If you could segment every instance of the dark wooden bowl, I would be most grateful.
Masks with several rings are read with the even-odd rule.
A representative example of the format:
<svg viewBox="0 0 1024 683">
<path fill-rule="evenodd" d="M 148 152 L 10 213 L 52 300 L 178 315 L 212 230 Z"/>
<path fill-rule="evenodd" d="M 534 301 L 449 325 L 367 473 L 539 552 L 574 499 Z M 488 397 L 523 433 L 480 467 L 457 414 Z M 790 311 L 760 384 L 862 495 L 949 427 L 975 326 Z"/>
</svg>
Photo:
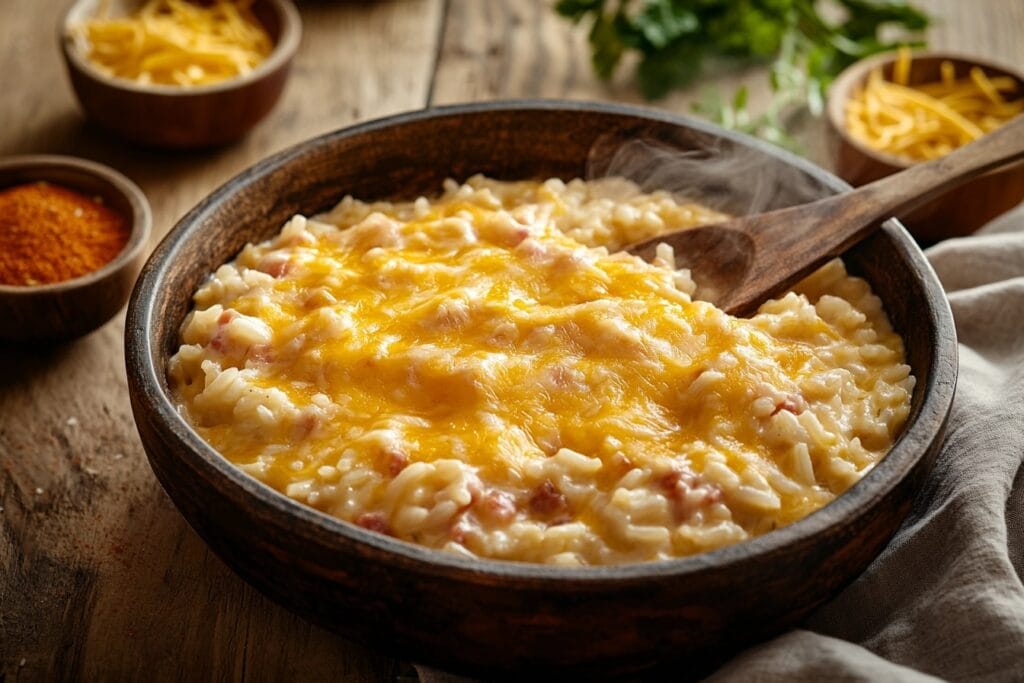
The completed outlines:
<svg viewBox="0 0 1024 683">
<path fill-rule="evenodd" d="M 949 192 L 900 218 L 913 235 L 924 243 L 931 243 L 947 238 L 971 234 L 993 218 L 1009 210 L 1024 200 L 1024 163 L 1018 163 L 981 176 Z M 855 91 L 862 87 L 873 69 L 881 66 L 885 79 L 891 79 L 896 57 L 895 53 L 886 53 L 856 62 L 841 73 L 829 90 L 826 110 L 837 174 L 855 186 L 859 186 L 909 167 L 913 162 L 868 147 L 850 135 L 845 126 L 845 105 Z M 1024 98 L 1024 71 L 963 55 L 920 51 L 913 53 L 909 82 L 915 84 L 941 80 L 940 66 L 943 61 L 950 61 L 955 67 L 957 78 L 967 77 L 972 67 L 978 66 L 989 76 L 1009 76 L 1017 82 L 1017 89 L 1006 96 L 1010 99 Z"/>
<path fill-rule="evenodd" d="M 846 256 L 850 269 L 870 279 L 904 338 L 917 383 L 911 416 L 895 448 L 863 480 L 829 506 L 799 522 L 745 543 L 676 561 L 574 569 L 461 558 L 378 535 L 313 510 L 278 493 L 235 468 L 207 445 L 178 413 L 170 397 L 165 370 L 196 286 L 247 242 L 267 239 L 295 212 L 309 213 L 329 207 L 347 192 L 362 198 L 407 198 L 437 193 L 445 177 L 463 178 L 478 171 L 502 179 L 577 177 L 601 168 L 602 152 L 640 138 L 677 148 L 744 152 L 739 184 L 761 184 L 773 207 L 847 189 L 841 180 L 774 147 L 694 121 L 653 111 L 609 105 L 559 102 L 512 102 L 449 107 L 396 116 L 325 135 L 266 159 L 224 185 L 184 217 L 152 255 L 132 296 L 126 332 L 126 362 L 134 416 L 154 472 L 191 525 L 237 573 L 281 604 L 348 637 L 402 657 L 453 670 L 502 677 L 558 671 L 567 675 L 606 675 L 640 671 L 673 660 L 692 675 L 747 644 L 790 627 L 859 574 L 880 551 L 905 516 L 940 447 L 958 368 L 952 315 L 935 276 L 910 236 L 894 221 Z M 744 210 L 737 192 L 731 208 Z"/>
<path fill-rule="evenodd" d="M 0 285 L 0 339 L 15 341 L 45 340 L 56 341 L 78 337 L 102 325 L 122 308 L 129 296 L 142 263 L 152 224 L 149 205 L 142 191 L 123 175 L 105 166 L 78 158 L 42 155 L 0 158 L 0 189 L 37 181 L 45 181 L 64 186 L 90 196 L 101 196 L 106 205 L 122 215 L 130 227 L 129 240 L 118 256 L 96 271 L 74 279 L 47 285 L 23 286 Z"/>
<path fill-rule="evenodd" d="M 77 0 L 61 20 L 58 30 L 62 53 L 74 91 L 86 114 L 105 129 L 130 141 L 156 147 L 175 148 L 196 148 L 226 143 L 242 136 L 266 116 L 279 99 L 300 41 L 301 25 L 299 14 L 290 0 L 256 0 L 252 11 L 267 30 L 276 45 L 265 61 L 248 74 L 218 83 L 192 87 L 161 85 L 144 85 L 104 75 L 90 63 L 71 33 L 71 28 L 96 14 L 101 0 Z M 123 11 L 141 4 L 141 0 L 116 0 L 113 5 Z"/>
</svg>

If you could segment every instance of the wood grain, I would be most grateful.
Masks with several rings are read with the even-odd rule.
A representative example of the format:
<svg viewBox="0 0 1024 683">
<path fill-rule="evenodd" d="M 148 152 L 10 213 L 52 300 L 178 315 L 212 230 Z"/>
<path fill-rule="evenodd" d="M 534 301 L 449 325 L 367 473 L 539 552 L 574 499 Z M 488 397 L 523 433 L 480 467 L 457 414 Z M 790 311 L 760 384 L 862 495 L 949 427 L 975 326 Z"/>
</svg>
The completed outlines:
<svg viewBox="0 0 1024 683">
<path fill-rule="evenodd" d="M 747 84 L 754 100 L 768 96 L 767 81 L 761 69 L 750 69 L 738 72 L 717 71 L 711 74 L 714 80 L 671 95 L 653 104 L 645 102 L 631 81 L 630 61 L 626 61 L 610 83 L 599 82 L 592 73 L 585 27 L 576 26 L 555 14 L 550 0 L 523 0 L 500 2 L 479 2 L 475 0 L 450 0 L 432 96 L 432 104 L 440 104 L 510 98 L 557 98 L 608 101 L 653 106 L 676 113 L 688 114 L 693 103 L 709 90 L 731 91 L 740 84 Z"/>
<path fill-rule="evenodd" d="M 0 348 L 0 680 L 110 679 L 156 680 L 213 679 L 378 681 L 392 679 L 399 666 L 307 623 L 266 600 L 214 557 L 187 525 L 162 492 L 144 458 L 129 408 L 122 356 L 123 312 L 111 324 L 73 344 L 40 348 Z M 422 106 L 426 101 L 442 7 L 440 0 L 402 0 L 369 4 L 303 3 L 304 37 L 289 84 L 277 109 L 245 139 L 232 147 L 189 153 L 165 153 L 129 147 L 89 125 L 75 104 L 60 61 L 54 25 L 63 1 L 34 2 L 33 11 L 10 12 L 0 26 L 0 68 L 9 92 L 16 82 L 17 96 L 0 98 L 0 155 L 47 152 L 80 155 L 119 168 L 145 190 L 154 211 L 154 243 L 189 208 L 227 178 L 266 155 L 307 137 L 360 120 Z"/>
<path fill-rule="evenodd" d="M 281 680 L 332 678 L 353 681 L 381 681 L 393 679 L 397 665 L 313 627 L 268 602 L 214 558 L 165 497 L 144 459 L 129 409 L 122 358 L 122 316 L 75 344 L 28 349 L 0 348 L 0 680 L 181 678 Z M 623 73 L 609 88 L 592 79 L 583 33 L 551 13 L 549 0 L 398 0 L 371 2 L 300 0 L 305 36 L 280 105 L 247 138 L 230 147 L 198 153 L 159 153 L 126 146 L 86 123 L 74 100 L 60 61 L 55 23 L 68 0 L 36 0 L 0 21 L 0 64 L 5 96 L 0 99 L 0 155 L 39 153 L 75 154 L 114 166 L 143 187 L 154 210 L 154 244 L 180 216 L 221 183 L 261 158 L 303 139 L 360 120 L 426 105 L 506 97 L 543 96 L 640 102 Z M 1024 3 L 1007 0 L 919 0 L 945 19 L 931 31 L 932 47 L 959 50 L 1018 64 L 1024 63 Z M 735 81 L 749 82 L 754 106 L 766 96 L 763 72 L 730 75 L 720 88 L 727 93 Z M 683 114 L 705 84 L 657 104 Z M 806 126 L 812 159 L 828 160 L 813 123 Z"/>
<path fill-rule="evenodd" d="M 432 96 L 434 105 L 501 98 L 550 97 L 645 104 L 629 81 L 631 63 L 625 62 L 610 84 L 600 83 L 592 76 L 584 30 L 553 14 L 550 0 L 520 0 L 504 2 L 481 2 L 477 0 L 450 0 Z M 1024 20 L 1024 3 L 1014 0 L 916 0 L 914 4 L 938 17 L 927 35 L 930 49 L 958 51 L 1018 65 L 1024 63 L 1024 41 L 1019 39 Z M 770 96 L 767 76 L 763 68 L 732 69 L 719 68 L 691 87 L 672 94 L 652 105 L 677 114 L 691 115 L 692 105 L 710 93 L 730 95 L 741 85 L 748 87 L 751 112 L 761 111 Z M 789 117 L 805 156 L 827 168 L 833 168 L 834 148 L 827 136 L 823 120 L 798 111 Z"/>
</svg>

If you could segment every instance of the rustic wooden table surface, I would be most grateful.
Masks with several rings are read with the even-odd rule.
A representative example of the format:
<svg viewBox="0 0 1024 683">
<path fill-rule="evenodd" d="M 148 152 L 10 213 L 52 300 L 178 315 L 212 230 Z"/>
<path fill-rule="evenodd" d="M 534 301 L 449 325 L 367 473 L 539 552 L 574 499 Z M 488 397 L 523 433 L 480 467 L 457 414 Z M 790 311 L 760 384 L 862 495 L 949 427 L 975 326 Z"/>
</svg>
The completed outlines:
<svg viewBox="0 0 1024 683">
<path fill-rule="evenodd" d="M 306 623 L 261 596 L 224 566 L 185 523 L 155 480 L 137 437 L 127 398 L 122 351 L 123 313 L 97 332 L 71 344 L 0 350 L 0 681 L 71 679 L 192 680 L 214 679 L 387 681 L 414 676 L 412 669 Z M 0 154 L 61 153 L 95 159 L 121 170 L 140 185 L 153 205 L 153 246 L 186 210 L 224 181 L 261 158 L 308 137 L 371 118 L 432 105 L 501 98 L 552 97 L 639 102 L 625 77 L 606 87 L 592 78 L 583 34 L 553 14 L 550 0 L 399 0 L 374 2 L 300 1 L 305 33 L 291 79 L 277 109 L 243 141 L 222 149 L 193 153 L 162 153 L 129 147 L 94 129 L 80 114 L 60 61 L 55 36 L 56 19 L 69 0 L 2 0 L 4 18 L 0 25 Z M 1024 0 L 917 0 L 942 18 L 929 34 L 932 47 L 953 49 L 1024 64 Z M 666 109 L 685 113 L 698 88 L 658 103 Z M 766 96 L 762 72 L 740 77 L 752 84 L 754 106 Z M 814 157 L 828 163 L 810 125 L 807 134 Z"/>
</svg>

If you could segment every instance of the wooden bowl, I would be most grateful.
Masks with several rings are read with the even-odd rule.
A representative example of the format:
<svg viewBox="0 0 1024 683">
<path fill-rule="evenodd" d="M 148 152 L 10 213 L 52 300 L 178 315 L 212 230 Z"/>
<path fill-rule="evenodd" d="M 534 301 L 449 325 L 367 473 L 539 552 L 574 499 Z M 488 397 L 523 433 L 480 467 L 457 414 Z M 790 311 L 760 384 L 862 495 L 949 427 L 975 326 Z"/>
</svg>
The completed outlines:
<svg viewBox="0 0 1024 683">
<path fill-rule="evenodd" d="M 152 224 L 149 205 L 142 191 L 126 177 L 103 165 L 72 157 L 34 155 L 0 159 L 0 189 L 31 182 L 45 181 L 64 186 L 90 196 L 101 196 L 105 204 L 123 216 L 131 228 L 127 244 L 113 260 L 97 270 L 80 277 L 52 284 L 27 286 L 0 285 L 0 339 L 12 341 L 48 340 L 57 341 L 78 337 L 102 325 L 120 310 L 128 298 L 142 263 Z"/>
<path fill-rule="evenodd" d="M 922 243 L 931 243 L 943 239 L 972 233 L 996 216 L 1024 201 L 1024 162 L 982 175 L 899 219 Z M 853 185 L 859 186 L 909 167 L 913 162 L 869 147 L 849 134 L 845 125 L 845 105 L 852 95 L 865 84 L 871 71 L 880 66 L 886 79 L 891 79 L 897 53 L 886 53 L 856 62 L 839 75 L 829 90 L 826 107 L 828 126 L 835 155 L 835 172 Z M 1021 70 L 962 55 L 931 52 L 913 52 L 909 82 L 914 84 L 941 80 L 940 66 L 943 61 L 951 61 L 955 67 L 957 78 L 967 77 L 972 67 L 979 66 L 988 76 L 1009 76 L 1017 82 L 1017 89 L 1008 95 L 1008 99 L 1024 98 L 1024 74 Z"/>
<path fill-rule="evenodd" d="M 191 87 L 139 84 L 103 74 L 91 64 L 71 29 L 96 14 L 102 0 L 78 0 L 70 8 L 59 25 L 59 37 L 65 62 L 76 95 L 87 115 L 105 129 L 130 141 L 152 146 L 171 148 L 193 148 L 222 144 L 241 137 L 266 116 L 279 99 L 300 41 L 301 21 L 291 0 L 256 0 L 252 11 L 269 33 L 276 46 L 267 59 L 246 75 L 213 84 Z M 141 4 L 141 0 L 114 0 L 112 15 L 122 14 Z"/>
<path fill-rule="evenodd" d="M 750 541 L 697 556 L 663 562 L 573 569 L 458 557 L 376 534 L 299 504 L 240 471 L 208 446 L 175 409 L 166 378 L 167 361 L 179 346 L 179 330 L 198 284 L 246 243 L 268 239 L 295 212 L 311 213 L 331 206 L 347 193 L 362 198 L 406 198 L 438 193 L 445 177 L 463 178 L 479 172 L 501 179 L 577 178 L 602 165 L 594 159 L 630 140 L 644 139 L 681 150 L 739 151 L 745 155 L 739 184 L 760 184 L 773 208 L 848 189 L 839 179 L 770 145 L 702 123 L 654 111 L 603 104 L 528 101 L 454 106 L 396 116 L 327 134 L 268 158 L 219 188 L 180 221 L 147 262 L 130 303 L 126 336 L 126 360 L 133 413 L 154 472 L 190 524 L 237 573 L 281 604 L 352 639 L 410 660 L 477 675 L 508 677 L 557 670 L 563 675 L 600 676 L 641 671 L 665 662 L 681 663 L 691 676 L 743 646 L 790 627 L 857 576 L 880 551 L 905 516 L 940 447 L 957 373 L 956 341 L 951 315 L 936 277 L 910 236 L 894 220 L 846 256 L 851 271 L 869 279 L 904 338 L 917 382 L 910 419 L 894 448 L 864 479 L 827 507 L 796 523 Z M 744 210 L 737 194 L 731 208 Z"/>
</svg>

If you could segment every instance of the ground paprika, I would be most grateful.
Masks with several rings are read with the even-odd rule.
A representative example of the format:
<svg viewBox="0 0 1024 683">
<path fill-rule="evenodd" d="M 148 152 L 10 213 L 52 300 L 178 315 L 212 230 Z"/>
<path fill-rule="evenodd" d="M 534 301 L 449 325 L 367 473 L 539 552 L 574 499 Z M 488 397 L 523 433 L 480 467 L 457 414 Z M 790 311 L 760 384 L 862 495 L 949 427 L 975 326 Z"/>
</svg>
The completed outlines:
<svg viewBox="0 0 1024 683">
<path fill-rule="evenodd" d="M 43 182 L 36 182 L 0 190 L 0 284 L 24 286 L 55 283 L 81 276 L 98 269 L 110 261 L 124 248 L 129 236 L 129 226 L 120 214 L 96 200 L 67 188 Z"/>
</svg>

